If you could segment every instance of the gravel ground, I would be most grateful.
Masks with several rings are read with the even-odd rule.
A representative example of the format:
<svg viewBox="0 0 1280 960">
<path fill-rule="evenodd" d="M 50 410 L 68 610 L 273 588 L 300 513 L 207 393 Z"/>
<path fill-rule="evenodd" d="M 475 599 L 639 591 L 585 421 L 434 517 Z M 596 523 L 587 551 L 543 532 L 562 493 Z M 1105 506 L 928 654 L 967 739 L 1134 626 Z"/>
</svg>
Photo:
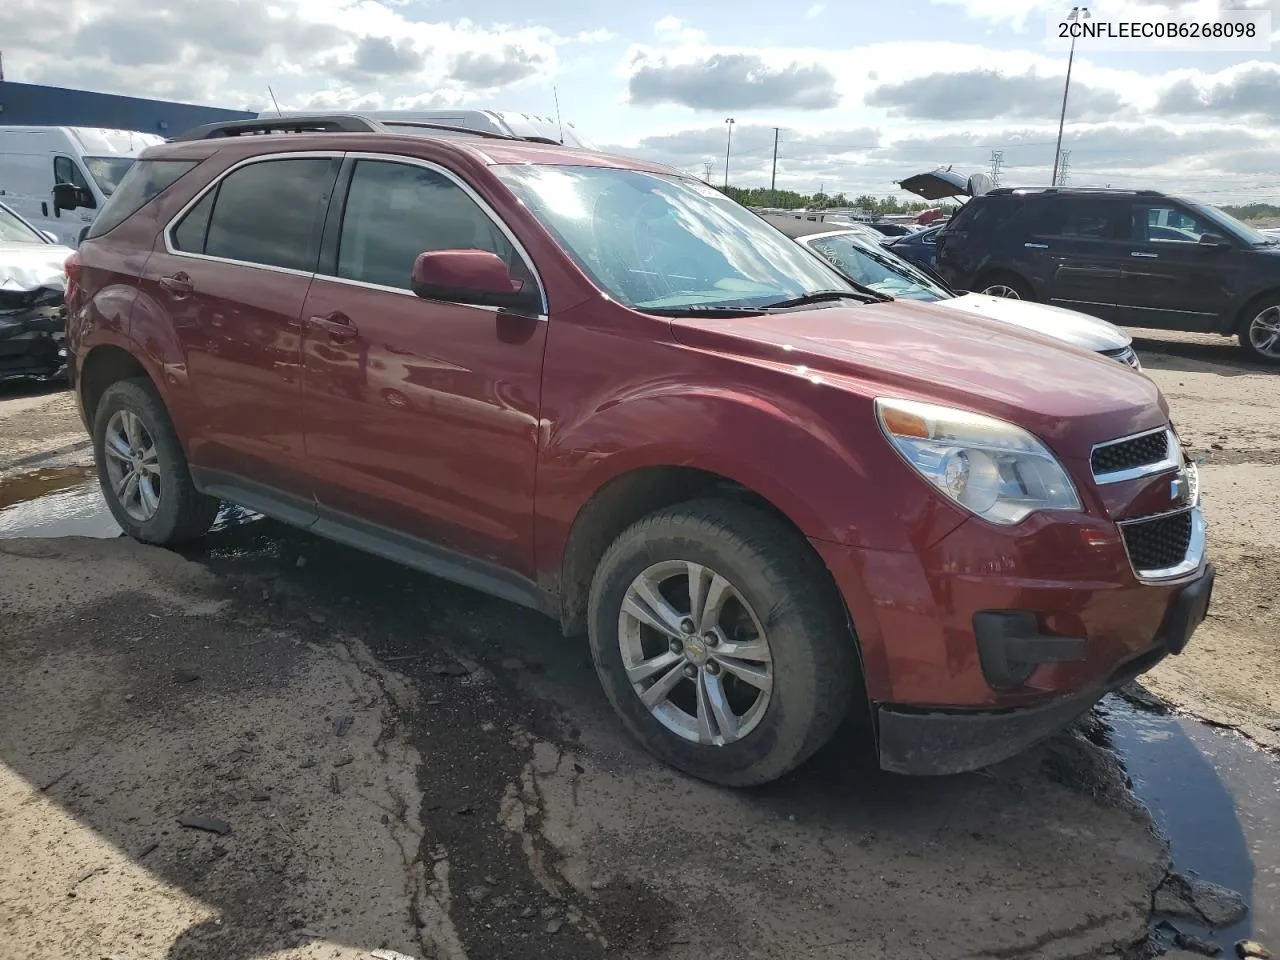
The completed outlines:
<svg viewBox="0 0 1280 960">
<path fill-rule="evenodd" d="M 587 651 L 539 616 L 260 520 L 221 529 L 184 556 L 115 539 L 0 539 L 0 936 L 0 958 L 359 958 L 385 948 L 413 958 L 645 957 L 680 958 L 1097 957 L 1117 954 L 1145 936 L 1153 891 L 1168 871 L 1167 849 L 1132 799 L 1097 718 L 1025 755 L 977 774 L 921 781 L 879 773 L 850 731 L 794 776 L 758 791 L 720 791 L 659 766 L 624 737 L 598 688 Z M 1161 334 L 1136 343 L 1202 462 L 1213 553 L 1221 574 L 1213 612 L 1187 651 L 1144 678 L 1147 687 L 1176 705 L 1274 744 L 1280 724 L 1280 655 L 1275 606 L 1280 378 L 1242 363 L 1236 347 L 1220 339 Z M 81 429 L 66 394 L 0 389 L 0 536 L 22 531 L 25 499 L 74 500 L 73 521 L 93 506 Z"/>
</svg>

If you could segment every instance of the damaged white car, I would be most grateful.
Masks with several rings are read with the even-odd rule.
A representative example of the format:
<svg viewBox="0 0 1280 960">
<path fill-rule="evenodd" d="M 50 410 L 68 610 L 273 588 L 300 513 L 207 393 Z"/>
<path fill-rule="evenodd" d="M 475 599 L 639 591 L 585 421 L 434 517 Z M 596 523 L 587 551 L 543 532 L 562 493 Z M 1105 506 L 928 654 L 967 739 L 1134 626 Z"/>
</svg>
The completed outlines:
<svg viewBox="0 0 1280 960">
<path fill-rule="evenodd" d="M 18 378 L 48 380 L 64 376 L 66 360 L 65 337 L 66 321 L 63 303 L 66 281 L 64 263 L 73 251 L 35 228 L 0 202 L 0 382 Z"/>
</svg>

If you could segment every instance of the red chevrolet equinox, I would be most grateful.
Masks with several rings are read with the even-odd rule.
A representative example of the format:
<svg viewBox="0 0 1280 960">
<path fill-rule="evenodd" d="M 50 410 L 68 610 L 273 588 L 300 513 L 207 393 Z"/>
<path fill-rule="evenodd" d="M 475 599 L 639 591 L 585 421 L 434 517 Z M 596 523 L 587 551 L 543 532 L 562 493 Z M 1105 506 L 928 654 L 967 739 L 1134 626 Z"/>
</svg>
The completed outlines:
<svg viewBox="0 0 1280 960">
<path fill-rule="evenodd" d="M 586 632 L 601 684 L 623 723 L 646 747 L 675 767 L 721 785 L 756 785 L 784 775 L 825 744 L 852 708 L 869 717 L 882 767 L 911 775 L 967 771 L 1010 756 L 1068 724 L 1107 692 L 1181 650 L 1205 613 L 1213 586 L 1197 481 L 1157 386 L 1138 372 L 1038 335 L 855 286 L 765 222 L 701 182 L 659 165 L 494 134 L 343 116 L 212 124 L 143 153 L 66 265 L 73 381 L 108 506 L 126 533 L 159 546 L 202 536 L 223 500 L 554 616 L 569 637 Z"/>
</svg>

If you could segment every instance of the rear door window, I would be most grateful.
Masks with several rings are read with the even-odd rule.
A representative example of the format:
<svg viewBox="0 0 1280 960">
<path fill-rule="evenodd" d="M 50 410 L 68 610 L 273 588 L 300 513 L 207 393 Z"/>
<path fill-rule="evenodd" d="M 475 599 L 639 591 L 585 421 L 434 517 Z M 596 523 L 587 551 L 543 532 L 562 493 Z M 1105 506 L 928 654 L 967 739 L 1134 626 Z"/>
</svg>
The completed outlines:
<svg viewBox="0 0 1280 960">
<path fill-rule="evenodd" d="M 108 198 L 101 212 L 94 220 L 86 236 L 87 240 L 103 235 L 126 220 L 197 165 L 198 161 L 190 160 L 134 160 L 118 185 Z"/>
<path fill-rule="evenodd" d="M 171 233 L 171 241 L 177 250 L 243 263 L 308 272 L 315 270 L 324 218 L 341 160 L 335 157 L 308 157 L 257 161 L 233 171 L 183 217 Z"/>
<path fill-rule="evenodd" d="M 1078 239 L 1108 241 L 1129 239 L 1130 229 L 1127 204 L 1107 199 L 1053 199 L 1046 204 L 1036 222 L 1037 231 L 1040 235 Z"/>
</svg>

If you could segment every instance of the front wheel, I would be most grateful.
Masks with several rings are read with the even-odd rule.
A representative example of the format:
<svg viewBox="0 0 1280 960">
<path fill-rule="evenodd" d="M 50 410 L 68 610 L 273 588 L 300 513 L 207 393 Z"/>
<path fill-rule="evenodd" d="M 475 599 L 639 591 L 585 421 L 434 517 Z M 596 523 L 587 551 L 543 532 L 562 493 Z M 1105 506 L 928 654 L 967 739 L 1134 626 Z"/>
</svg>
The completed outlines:
<svg viewBox="0 0 1280 960">
<path fill-rule="evenodd" d="M 1239 339 L 1242 347 L 1254 360 L 1273 365 L 1280 364 L 1280 296 L 1273 296 L 1252 304 L 1245 312 L 1239 332 Z"/>
<path fill-rule="evenodd" d="M 127 535 L 142 542 L 160 545 L 177 544 L 203 535 L 210 527 L 218 509 L 218 501 L 198 493 L 194 486 L 183 450 L 163 403 L 150 382 L 141 378 L 115 382 L 104 391 L 95 412 L 92 438 L 98 475 L 104 498 L 116 521 Z"/>
<path fill-rule="evenodd" d="M 827 572 L 798 535 L 771 515 L 734 503 L 702 500 L 658 512 L 628 528 L 608 549 L 593 578 L 588 614 L 591 650 L 605 693 L 629 730 L 660 759 L 698 778 L 730 787 L 767 783 L 792 770 L 825 744 L 848 712 L 858 673 L 853 639 Z"/>
<path fill-rule="evenodd" d="M 1029 301 L 1034 301 L 1034 296 L 1030 288 L 1025 282 L 1016 276 L 1005 274 L 994 274 L 985 278 L 977 285 L 981 294 L 1010 299 Z"/>
</svg>

